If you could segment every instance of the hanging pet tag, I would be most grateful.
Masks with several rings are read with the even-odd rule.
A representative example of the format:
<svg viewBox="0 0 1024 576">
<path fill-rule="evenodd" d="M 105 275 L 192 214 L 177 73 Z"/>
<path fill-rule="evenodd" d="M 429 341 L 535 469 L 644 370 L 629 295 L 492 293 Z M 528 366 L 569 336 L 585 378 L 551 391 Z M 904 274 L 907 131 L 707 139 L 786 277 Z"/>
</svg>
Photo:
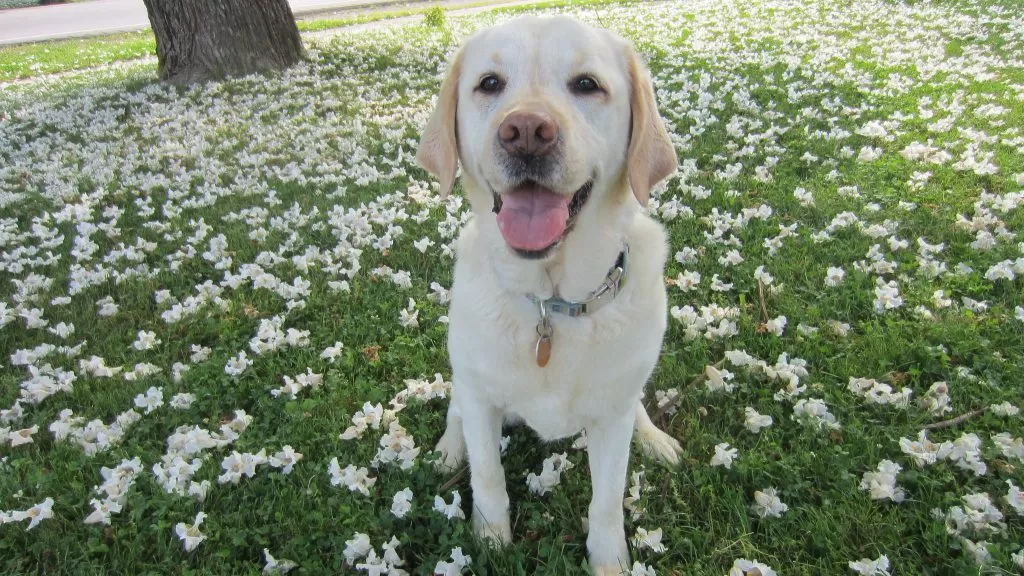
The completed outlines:
<svg viewBox="0 0 1024 576">
<path fill-rule="evenodd" d="M 550 357 L 552 344 L 550 335 L 542 335 L 538 337 L 535 348 L 536 360 L 538 366 L 543 368 L 548 364 Z"/>
<path fill-rule="evenodd" d="M 535 346 L 535 356 L 538 367 L 544 368 L 548 363 L 551 355 L 552 339 L 553 330 L 550 324 L 550 321 L 546 307 L 542 301 L 540 307 L 541 317 L 536 328 L 538 337 Z"/>
</svg>

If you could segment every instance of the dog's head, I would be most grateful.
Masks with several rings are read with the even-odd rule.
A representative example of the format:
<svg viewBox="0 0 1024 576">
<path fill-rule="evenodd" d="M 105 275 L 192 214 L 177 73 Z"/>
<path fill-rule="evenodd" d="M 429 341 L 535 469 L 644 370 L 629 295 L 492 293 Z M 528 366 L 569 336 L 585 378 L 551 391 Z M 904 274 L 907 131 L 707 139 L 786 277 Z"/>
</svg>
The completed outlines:
<svg viewBox="0 0 1024 576">
<path fill-rule="evenodd" d="M 424 131 L 417 157 L 420 164 L 439 179 L 442 195 L 451 189 L 461 160 L 464 185 L 478 214 L 490 208 L 507 245 L 521 257 L 544 258 L 569 234 L 578 215 L 593 202 L 591 196 L 606 196 L 629 187 L 640 204 L 646 204 L 651 187 L 675 170 L 677 157 L 657 110 L 649 73 L 630 45 L 609 31 L 590 27 L 568 17 L 541 18 L 528 16 L 478 33 L 465 43 L 450 65 L 433 115 Z"/>
</svg>

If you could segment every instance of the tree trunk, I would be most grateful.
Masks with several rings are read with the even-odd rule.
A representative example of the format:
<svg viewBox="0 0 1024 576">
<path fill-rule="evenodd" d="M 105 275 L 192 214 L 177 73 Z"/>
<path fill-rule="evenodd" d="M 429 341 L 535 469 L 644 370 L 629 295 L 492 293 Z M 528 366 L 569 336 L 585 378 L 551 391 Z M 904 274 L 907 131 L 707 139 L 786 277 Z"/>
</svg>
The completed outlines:
<svg viewBox="0 0 1024 576">
<path fill-rule="evenodd" d="M 283 69 L 305 58 L 300 36 L 287 0 L 144 0 L 156 39 L 160 80 L 182 85 L 232 75 L 243 75 L 255 72 Z"/>
</svg>

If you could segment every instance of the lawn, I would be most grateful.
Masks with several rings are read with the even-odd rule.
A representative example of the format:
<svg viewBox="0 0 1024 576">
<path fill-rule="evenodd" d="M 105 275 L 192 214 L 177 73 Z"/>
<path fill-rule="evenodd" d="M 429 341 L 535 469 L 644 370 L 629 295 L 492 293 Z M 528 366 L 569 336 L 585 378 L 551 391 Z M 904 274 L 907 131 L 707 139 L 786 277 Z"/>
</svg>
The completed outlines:
<svg viewBox="0 0 1024 576">
<path fill-rule="evenodd" d="M 471 537 L 469 479 L 433 471 L 430 450 L 442 432 L 450 374 L 445 349 L 453 241 L 469 210 L 459 193 L 442 201 L 412 158 L 447 59 L 472 30 L 512 17 L 510 11 L 446 18 L 441 25 L 369 30 L 309 42 L 310 61 L 275 77 L 253 76 L 182 89 L 156 84 L 152 61 L 130 61 L 71 75 L 36 76 L 0 94 L 0 574 L 254 574 L 295 561 L 294 574 L 586 574 L 584 518 L 590 494 L 585 454 L 571 439 L 543 445 L 525 428 L 510 428 L 506 466 L 515 542 L 503 551 L 488 550 Z M 1009 3 L 994 0 L 923 2 L 875 0 L 694 0 L 685 2 L 553 8 L 614 29 L 632 40 L 649 61 L 681 169 L 656 191 L 649 210 L 669 229 L 672 256 L 665 270 L 673 316 L 646 401 L 686 451 L 680 466 L 669 469 L 633 452 L 626 530 L 633 542 L 634 574 L 698 575 L 751 574 L 1013 574 L 1024 569 L 1024 427 L 1018 408 L 1024 401 L 1024 17 Z M 563 454 L 568 464 L 548 494 L 527 486 L 549 457 Z"/>
</svg>

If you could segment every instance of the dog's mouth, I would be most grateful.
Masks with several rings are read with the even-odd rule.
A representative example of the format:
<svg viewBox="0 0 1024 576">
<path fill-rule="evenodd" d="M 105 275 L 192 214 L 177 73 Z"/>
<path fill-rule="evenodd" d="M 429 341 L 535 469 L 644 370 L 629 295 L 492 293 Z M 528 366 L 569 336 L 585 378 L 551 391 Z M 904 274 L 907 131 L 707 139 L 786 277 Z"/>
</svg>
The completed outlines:
<svg viewBox="0 0 1024 576">
<path fill-rule="evenodd" d="M 584 184 L 570 197 L 545 187 L 532 180 L 526 180 L 501 195 L 492 191 L 494 202 L 493 210 L 497 216 L 497 224 L 507 244 L 520 256 L 526 258 L 544 258 L 570 232 L 580 211 L 589 198 L 593 185 L 593 178 Z"/>
</svg>

